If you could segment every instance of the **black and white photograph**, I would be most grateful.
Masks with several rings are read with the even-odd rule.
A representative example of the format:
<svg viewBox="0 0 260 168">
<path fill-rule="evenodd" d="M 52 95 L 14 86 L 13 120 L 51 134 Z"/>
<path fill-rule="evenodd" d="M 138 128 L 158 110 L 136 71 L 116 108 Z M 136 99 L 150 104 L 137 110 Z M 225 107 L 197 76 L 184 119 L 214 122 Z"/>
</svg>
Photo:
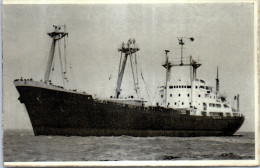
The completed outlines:
<svg viewBox="0 0 260 168">
<path fill-rule="evenodd" d="M 53 3 L 47 0 L 36 3 L 29 1 L 13 1 L 4 0 L 2 6 L 2 136 L 3 161 L 5 167 L 28 166 L 125 166 L 200 166 L 259 166 L 258 106 L 258 0 L 229 2 L 214 1 L 178 2 L 170 1 L 138 2 L 118 1 L 96 3 L 89 1 Z"/>
</svg>

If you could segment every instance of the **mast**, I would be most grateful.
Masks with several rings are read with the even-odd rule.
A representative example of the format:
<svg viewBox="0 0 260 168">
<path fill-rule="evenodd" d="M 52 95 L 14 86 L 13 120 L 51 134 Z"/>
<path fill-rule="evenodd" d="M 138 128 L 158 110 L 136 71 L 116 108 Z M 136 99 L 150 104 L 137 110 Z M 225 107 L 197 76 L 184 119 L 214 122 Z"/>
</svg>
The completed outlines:
<svg viewBox="0 0 260 168">
<path fill-rule="evenodd" d="M 217 68 L 217 72 L 216 85 L 216 95 L 218 95 L 219 91 L 219 84 L 218 71 L 218 66 Z"/>
<path fill-rule="evenodd" d="M 240 109 L 239 108 L 239 93 L 237 96 L 237 111 L 238 113 Z"/>
<path fill-rule="evenodd" d="M 161 65 L 165 68 L 166 68 L 166 77 L 165 92 L 165 101 L 164 99 L 165 103 L 166 107 L 167 105 L 167 85 L 170 79 L 171 68 L 173 65 L 172 66 L 170 61 L 169 63 L 168 52 L 171 52 L 169 50 L 165 50 L 166 61 L 165 64 Z"/>
<path fill-rule="evenodd" d="M 119 70 L 117 82 L 116 93 L 116 98 L 119 98 L 121 91 L 121 86 L 124 73 L 127 60 L 128 56 L 130 56 L 131 57 L 133 53 L 134 53 L 140 50 L 140 49 L 134 46 L 133 47 L 129 44 L 132 44 L 132 42 L 130 39 L 127 44 L 127 47 L 125 47 L 124 43 L 122 43 L 122 47 L 119 49 L 117 50 L 123 54 L 124 54 L 123 62 L 121 64 L 121 59 L 120 58 Z M 137 90 L 136 85 L 135 83 L 135 90 Z M 133 76 L 134 78 L 134 73 Z M 131 63 L 132 65 L 132 62 Z M 120 66 L 121 65 L 121 68 Z"/>
<path fill-rule="evenodd" d="M 49 80 L 50 73 L 51 71 L 51 67 L 53 62 L 55 50 L 56 42 L 66 36 L 68 36 L 68 33 L 64 31 L 66 30 L 61 30 L 61 27 L 63 26 L 57 26 L 53 25 L 54 29 L 54 31 L 49 33 L 47 33 L 53 40 L 52 42 L 50 51 L 48 60 L 46 69 L 44 78 L 44 82 L 47 83 Z"/>
<path fill-rule="evenodd" d="M 184 37 L 180 37 L 179 39 L 178 37 L 179 44 L 181 47 L 181 61 L 178 65 L 178 63 L 173 63 L 172 65 L 170 61 L 169 63 L 168 54 L 169 50 L 165 50 L 166 57 L 166 61 L 165 64 L 161 65 L 165 68 L 166 68 L 166 79 L 165 96 L 165 100 L 164 100 L 167 107 L 167 82 L 169 81 L 170 77 L 171 68 L 174 66 L 189 66 L 190 68 L 190 74 L 191 86 L 193 82 L 192 81 L 196 80 L 197 76 L 196 70 L 202 65 L 196 61 L 192 59 L 192 56 L 189 57 L 189 63 L 183 63 L 183 46 L 184 46 L 186 42 L 185 40 L 192 41 L 190 42 L 194 41 L 194 38 L 192 37 L 188 38 Z M 193 87 L 191 87 L 191 103 L 193 104 L 193 97 L 192 99 L 193 91 Z"/>
</svg>

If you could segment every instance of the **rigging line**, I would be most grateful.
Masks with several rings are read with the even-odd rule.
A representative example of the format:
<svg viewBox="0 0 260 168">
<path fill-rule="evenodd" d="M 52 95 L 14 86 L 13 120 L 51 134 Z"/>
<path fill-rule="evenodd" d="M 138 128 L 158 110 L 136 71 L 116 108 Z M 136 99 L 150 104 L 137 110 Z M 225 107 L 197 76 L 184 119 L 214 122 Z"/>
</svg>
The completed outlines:
<svg viewBox="0 0 260 168">
<path fill-rule="evenodd" d="M 66 37 L 64 37 L 64 61 L 65 65 L 63 66 L 65 66 L 65 70 L 64 75 L 67 80 L 66 76 L 67 70 L 67 60 L 66 56 L 67 58 L 66 50 L 66 46 L 67 48 L 66 43 Z"/>
<path fill-rule="evenodd" d="M 150 102 L 151 103 L 153 102 L 151 101 L 149 93 L 147 88 L 148 88 L 143 76 L 142 69 L 141 71 L 141 76 L 144 82 L 146 90 L 148 97 L 148 98 Z"/>
<path fill-rule="evenodd" d="M 65 87 L 65 82 L 64 78 L 63 67 L 61 55 L 60 46 L 60 41 L 58 41 L 59 55 L 60 61 L 61 71 L 62 75 L 63 87 Z"/>
<path fill-rule="evenodd" d="M 130 61 L 132 73 L 134 84 L 135 90 L 138 97 L 139 99 L 139 97 L 136 85 L 135 78 L 134 71 L 132 63 L 132 54 L 130 51 Z"/>
<path fill-rule="evenodd" d="M 135 62 L 136 72 L 136 76 L 137 88 L 139 83 L 138 78 L 138 74 L 137 61 L 136 52 L 135 55 Z"/>
<path fill-rule="evenodd" d="M 155 102 L 158 102 L 157 99 L 155 99 L 157 91 L 158 91 L 160 84 L 161 83 L 159 83 L 155 92 L 154 97 L 153 95 L 153 100 L 155 100 Z"/>
</svg>

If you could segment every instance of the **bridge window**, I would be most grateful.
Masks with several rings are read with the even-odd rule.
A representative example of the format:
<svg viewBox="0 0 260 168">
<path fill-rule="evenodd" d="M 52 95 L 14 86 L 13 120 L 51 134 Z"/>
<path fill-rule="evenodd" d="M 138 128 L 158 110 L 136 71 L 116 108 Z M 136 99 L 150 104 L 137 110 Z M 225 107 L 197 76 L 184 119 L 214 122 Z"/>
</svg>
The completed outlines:
<svg viewBox="0 0 260 168">
<path fill-rule="evenodd" d="M 188 98 L 190 95 L 191 94 L 187 94 Z"/>
<path fill-rule="evenodd" d="M 174 86 L 169 86 L 169 89 L 172 89 L 173 87 Z"/>
<path fill-rule="evenodd" d="M 191 85 L 188 85 L 187 88 L 191 88 Z"/>
<path fill-rule="evenodd" d="M 163 95 L 161 95 L 161 98 L 163 98 Z"/>
<path fill-rule="evenodd" d="M 172 94 L 170 94 L 170 97 L 172 97 Z"/>
</svg>

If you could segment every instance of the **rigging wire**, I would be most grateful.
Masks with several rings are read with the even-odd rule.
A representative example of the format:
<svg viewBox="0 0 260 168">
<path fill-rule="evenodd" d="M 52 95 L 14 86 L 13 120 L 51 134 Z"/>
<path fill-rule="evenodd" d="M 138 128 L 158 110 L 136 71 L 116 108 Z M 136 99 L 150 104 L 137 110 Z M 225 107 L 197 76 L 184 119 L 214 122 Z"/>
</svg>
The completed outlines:
<svg viewBox="0 0 260 168">
<path fill-rule="evenodd" d="M 64 74 L 64 78 L 67 82 L 66 72 L 67 74 L 67 60 L 66 47 L 67 47 L 66 44 L 66 35 L 64 38 L 64 62 L 65 66 L 64 64 L 65 68 Z M 64 31 L 66 32 L 66 27 L 64 24 L 64 28 L 65 30 Z"/>
<path fill-rule="evenodd" d="M 155 92 L 155 93 L 153 97 L 153 101 L 158 102 L 157 99 L 155 99 L 157 92 L 160 87 L 159 88 L 160 84 L 161 83 L 159 83 Z"/>
<path fill-rule="evenodd" d="M 141 72 L 141 77 L 145 85 L 146 90 L 148 97 L 148 98 L 151 104 L 153 102 L 151 101 L 148 89 L 148 87 L 143 76 L 142 70 L 140 70 Z"/>
</svg>

